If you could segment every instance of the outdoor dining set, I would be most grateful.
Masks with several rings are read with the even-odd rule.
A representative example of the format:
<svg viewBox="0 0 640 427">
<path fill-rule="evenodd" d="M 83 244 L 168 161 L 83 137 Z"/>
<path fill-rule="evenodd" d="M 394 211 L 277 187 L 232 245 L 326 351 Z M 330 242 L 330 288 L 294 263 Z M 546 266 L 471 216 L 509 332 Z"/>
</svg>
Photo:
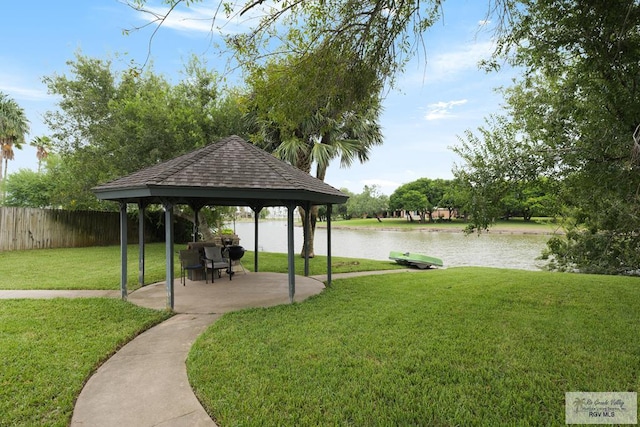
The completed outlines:
<svg viewBox="0 0 640 427">
<path fill-rule="evenodd" d="M 187 275 L 190 280 L 202 280 L 203 276 L 206 283 L 208 283 L 208 272 L 211 271 L 211 280 L 213 284 L 216 273 L 219 279 L 222 277 L 222 270 L 225 270 L 231 281 L 234 273 L 232 264 L 237 263 L 245 270 L 239 260 L 244 256 L 245 250 L 242 246 L 236 245 L 232 245 L 230 240 L 224 241 L 224 246 L 219 246 L 214 243 L 208 242 L 190 242 L 187 248 L 179 251 L 179 255 L 181 270 L 181 279 L 183 286 L 186 285 L 185 279 Z"/>
</svg>

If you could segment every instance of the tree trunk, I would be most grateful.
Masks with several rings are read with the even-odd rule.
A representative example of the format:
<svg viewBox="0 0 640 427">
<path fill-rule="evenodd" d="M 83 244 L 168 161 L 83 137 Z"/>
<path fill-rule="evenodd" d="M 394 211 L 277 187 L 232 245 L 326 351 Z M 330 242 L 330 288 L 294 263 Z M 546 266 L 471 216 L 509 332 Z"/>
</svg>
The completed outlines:
<svg viewBox="0 0 640 427">
<path fill-rule="evenodd" d="M 208 222 L 205 216 L 204 216 L 200 210 L 198 213 L 198 224 L 199 222 L 198 231 L 203 235 L 203 241 L 214 241 L 214 235 Z"/>
<path fill-rule="evenodd" d="M 3 148 L 3 144 L 0 140 L 0 179 L 2 179 L 2 183 L 3 185 L 0 186 L 2 189 L 0 192 L 0 201 L 4 200 L 5 196 L 4 179 L 1 178 L 3 177 L 2 173 L 3 153 L 4 152 Z"/>
<path fill-rule="evenodd" d="M 198 231 L 202 236 L 204 241 L 213 241 L 215 236 L 211 229 L 205 216 L 204 216 L 200 210 L 198 213 Z M 176 207 L 174 207 L 174 215 L 181 218 L 189 221 L 193 224 L 194 221 L 193 214 L 186 214 Z"/>
<path fill-rule="evenodd" d="M 2 165 L 4 158 L 5 146 L 8 142 L 4 138 L 0 138 L 0 178 L 3 178 L 3 163 Z"/>
<path fill-rule="evenodd" d="M 315 256 L 314 249 L 314 238 L 317 220 L 318 210 L 318 206 L 312 206 L 310 212 L 311 225 L 309 230 L 308 243 L 309 243 L 308 248 L 309 258 L 313 258 Z M 302 206 L 298 206 L 298 210 L 302 221 L 303 226 L 303 230 L 305 230 L 306 212 Z M 306 246 L 306 239 L 303 241 L 301 253 L 301 257 L 305 258 Z M 303 232 L 303 236 L 306 234 Z"/>
<path fill-rule="evenodd" d="M 318 206 L 312 206 L 310 210 L 310 227 L 308 239 L 304 237 L 302 246 L 301 255 L 304 259 L 306 253 L 308 252 L 309 259 L 315 257 L 314 246 L 314 239 L 317 221 L 318 221 Z M 310 174 L 311 168 L 311 158 L 308 156 L 301 156 L 298 160 L 297 168 Z M 326 174 L 327 165 L 317 164 L 316 173 L 316 178 L 322 181 L 324 181 Z M 306 225 L 306 211 L 302 206 L 298 206 L 298 210 L 303 224 L 303 236 L 305 236 L 306 230 L 305 223 Z M 306 240 L 308 240 L 308 248 L 306 248 Z"/>
</svg>

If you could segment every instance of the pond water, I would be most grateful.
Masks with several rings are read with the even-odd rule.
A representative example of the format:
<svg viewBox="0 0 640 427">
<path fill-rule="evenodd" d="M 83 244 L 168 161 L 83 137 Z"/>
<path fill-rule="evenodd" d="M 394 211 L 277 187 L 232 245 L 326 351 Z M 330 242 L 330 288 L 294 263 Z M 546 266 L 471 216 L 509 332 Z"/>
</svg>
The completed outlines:
<svg viewBox="0 0 640 427">
<path fill-rule="evenodd" d="M 382 260 L 388 260 L 389 251 L 414 252 L 441 258 L 446 267 L 463 266 L 479 266 L 533 270 L 538 270 L 544 265 L 544 261 L 536 260 L 546 246 L 549 235 L 513 234 L 488 233 L 479 236 L 475 234 L 469 235 L 459 232 L 411 231 L 392 231 L 332 228 L 332 255 Z M 259 251 L 287 253 L 287 232 L 286 221 L 263 220 L 259 222 Z M 240 239 L 240 244 L 248 250 L 254 250 L 254 222 L 236 222 L 233 226 Z M 326 228 L 317 228 L 315 235 L 315 253 L 319 255 L 327 255 L 327 245 Z M 302 227 L 295 227 L 294 235 L 296 254 L 302 249 Z"/>
</svg>

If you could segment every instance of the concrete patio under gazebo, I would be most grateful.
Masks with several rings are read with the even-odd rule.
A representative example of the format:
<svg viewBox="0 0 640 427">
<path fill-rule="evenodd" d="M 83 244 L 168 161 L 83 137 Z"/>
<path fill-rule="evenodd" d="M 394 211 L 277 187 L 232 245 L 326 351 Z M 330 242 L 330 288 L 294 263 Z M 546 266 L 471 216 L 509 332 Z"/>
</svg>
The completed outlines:
<svg viewBox="0 0 640 427">
<path fill-rule="evenodd" d="M 266 272 L 248 272 L 244 274 L 240 272 L 234 276 L 232 281 L 225 278 L 207 283 L 203 280 L 193 281 L 187 279 L 186 286 L 182 286 L 177 278 L 174 282 L 179 285 L 175 287 L 175 304 L 174 309 L 175 313 L 194 314 L 222 314 L 247 308 L 269 307 L 290 302 L 288 295 L 288 285 L 287 274 Z M 154 309 L 164 309 L 166 302 L 165 282 L 161 282 L 140 288 L 129 295 L 128 300 L 137 305 Z M 296 281 L 296 290 L 294 301 L 301 302 L 309 297 L 320 293 L 324 288 L 324 283 L 316 278 L 297 276 Z"/>
<path fill-rule="evenodd" d="M 333 187 L 286 163 L 236 136 L 231 136 L 212 144 L 165 162 L 155 165 L 114 181 L 95 187 L 93 191 L 99 199 L 120 202 L 121 234 L 121 297 L 127 299 L 127 206 L 134 203 L 139 209 L 139 283 L 144 285 L 144 209 L 150 204 L 161 204 L 165 211 L 166 258 L 165 307 L 174 311 L 176 291 L 174 285 L 174 256 L 173 207 L 177 205 L 189 205 L 194 211 L 194 236 L 197 236 L 197 213 L 205 206 L 246 206 L 251 208 L 255 215 L 255 271 L 259 272 L 259 213 L 263 208 L 277 206 L 287 207 L 288 263 L 287 286 L 289 303 L 294 301 L 296 291 L 294 225 L 294 211 L 297 206 L 303 206 L 307 212 L 314 205 L 327 205 L 327 282 L 331 283 L 331 224 L 330 219 L 332 205 L 346 202 L 348 196 Z M 305 277 L 309 274 L 309 260 L 305 257 Z M 306 220 L 304 236 L 309 236 L 310 223 Z"/>
</svg>

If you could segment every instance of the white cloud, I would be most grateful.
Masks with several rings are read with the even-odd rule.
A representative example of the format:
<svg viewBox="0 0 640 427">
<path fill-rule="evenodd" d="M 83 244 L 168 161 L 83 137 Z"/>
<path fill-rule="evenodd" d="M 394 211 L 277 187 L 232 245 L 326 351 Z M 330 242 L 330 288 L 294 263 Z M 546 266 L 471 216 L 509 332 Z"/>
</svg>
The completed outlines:
<svg viewBox="0 0 640 427">
<path fill-rule="evenodd" d="M 467 99 L 462 99 L 446 102 L 442 101 L 428 105 L 428 110 L 424 117 L 428 121 L 451 118 L 456 117 L 452 114 L 452 110 L 456 107 L 468 103 Z"/>
<path fill-rule="evenodd" d="M 262 11 L 255 8 L 251 12 L 240 16 L 240 10 L 233 11 L 229 18 L 222 8 L 208 7 L 192 4 L 190 6 L 179 9 L 174 9 L 169 12 L 169 8 L 164 6 L 155 7 L 151 6 L 145 8 L 145 11 L 139 11 L 138 16 L 144 21 L 158 25 L 178 31 L 190 33 L 205 33 L 236 34 L 245 32 L 250 28 L 250 24 L 256 22 L 261 15 Z"/>
<path fill-rule="evenodd" d="M 464 81 L 465 77 L 471 74 L 475 76 L 480 72 L 478 65 L 481 60 L 490 58 L 495 48 L 495 43 L 490 40 L 480 41 L 459 42 L 455 41 L 431 48 L 427 47 L 426 58 L 423 56 L 414 58 L 412 65 L 407 67 L 407 71 L 401 78 L 401 86 L 410 87 L 421 86 Z"/>
<path fill-rule="evenodd" d="M 32 72 L 24 67 L 13 64 L 15 67 L 7 66 L 0 72 L 0 91 L 8 94 L 17 101 L 23 100 L 26 101 L 36 101 L 51 100 L 53 97 L 47 93 L 45 86 L 41 83 L 39 77 L 33 76 Z M 0 63 L 11 64 L 11 59 L 0 58 Z"/>
<path fill-rule="evenodd" d="M 0 84 L 0 91 L 4 92 L 10 95 L 14 98 L 18 100 L 24 100 L 35 101 L 48 100 L 53 97 L 45 92 L 47 91 L 30 88 L 12 85 Z"/>
<path fill-rule="evenodd" d="M 462 73 L 468 71 L 477 70 L 479 61 L 490 56 L 494 49 L 494 43 L 490 41 L 483 41 L 485 42 L 470 43 L 462 45 L 456 50 L 436 54 L 432 59 L 428 59 L 427 64 L 427 82 L 447 80 L 454 80 Z"/>
</svg>

